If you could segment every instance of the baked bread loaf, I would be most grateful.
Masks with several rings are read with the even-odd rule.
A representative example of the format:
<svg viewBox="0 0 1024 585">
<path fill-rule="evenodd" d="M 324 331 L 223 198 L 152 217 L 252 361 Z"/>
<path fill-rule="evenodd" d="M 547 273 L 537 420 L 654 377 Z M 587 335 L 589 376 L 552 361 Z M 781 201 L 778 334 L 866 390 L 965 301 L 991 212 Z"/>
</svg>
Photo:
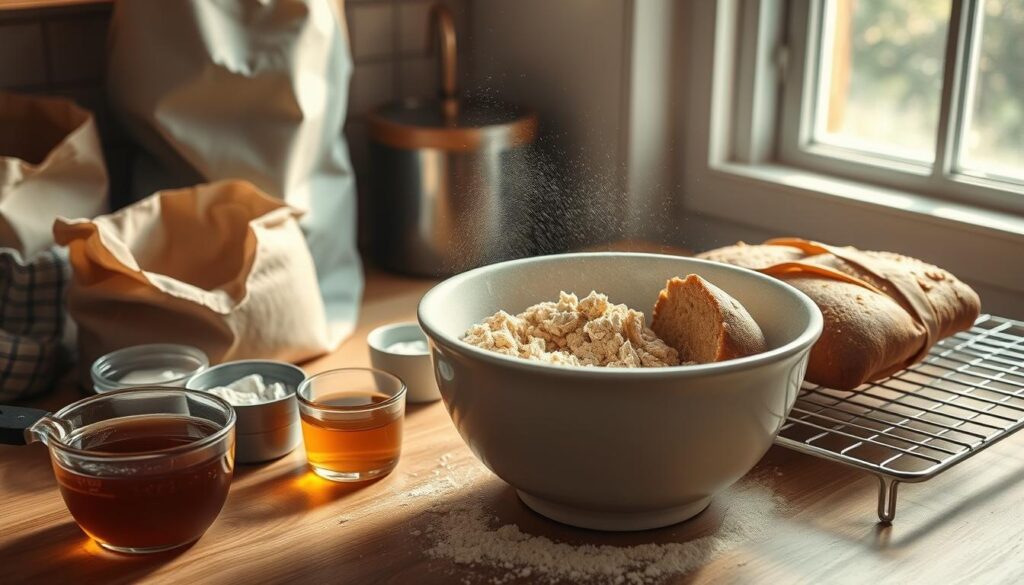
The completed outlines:
<svg viewBox="0 0 1024 585">
<path fill-rule="evenodd" d="M 708 363 L 742 357 L 765 351 L 766 343 L 760 327 L 741 304 L 722 290 L 696 275 L 692 274 L 683 279 L 676 277 L 669 280 L 659 296 L 653 312 L 651 329 L 667 344 L 676 349 L 682 362 Z"/>
<path fill-rule="evenodd" d="M 818 305 L 824 316 L 823 334 L 811 351 L 806 380 L 837 389 L 852 389 L 864 383 L 881 379 L 922 360 L 939 339 L 970 328 L 980 313 L 980 301 L 976 292 L 945 270 L 916 259 L 888 252 L 861 251 L 851 247 L 837 247 L 795 238 L 767 240 L 763 245 L 738 244 L 701 253 L 697 257 L 758 270 L 783 280 L 804 292 Z"/>
</svg>

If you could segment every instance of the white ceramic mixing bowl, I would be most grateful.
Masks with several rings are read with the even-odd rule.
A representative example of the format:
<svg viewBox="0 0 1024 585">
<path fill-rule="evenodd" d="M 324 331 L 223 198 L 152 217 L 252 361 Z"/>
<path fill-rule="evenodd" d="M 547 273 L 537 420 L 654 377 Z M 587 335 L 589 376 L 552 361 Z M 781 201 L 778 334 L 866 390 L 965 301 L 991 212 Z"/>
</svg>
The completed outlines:
<svg viewBox="0 0 1024 585">
<path fill-rule="evenodd" d="M 769 448 L 793 404 L 805 372 L 809 350 L 822 331 L 822 315 L 810 299 L 791 286 L 752 271 L 695 259 L 647 254 L 601 253 L 547 256 L 500 263 L 469 271 L 442 282 L 424 296 L 418 309 L 419 322 L 432 343 L 435 371 L 443 400 L 458 431 L 479 459 L 498 476 L 516 488 L 523 501 L 536 512 L 567 524 L 602 530 L 641 530 L 673 524 L 696 515 L 708 505 L 712 497 L 747 473 Z M 584 296 L 594 289 L 649 316 L 655 299 L 669 277 L 697 273 L 738 299 L 761 326 L 770 348 L 764 353 L 740 359 L 703 365 L 629 370 L 555 366 L 508 357 L 468 345 L 459 339 L 470 326 L 501 309 L 514 314 L 537 302 L 557 299 L 560 289 Z"/>
</svg>

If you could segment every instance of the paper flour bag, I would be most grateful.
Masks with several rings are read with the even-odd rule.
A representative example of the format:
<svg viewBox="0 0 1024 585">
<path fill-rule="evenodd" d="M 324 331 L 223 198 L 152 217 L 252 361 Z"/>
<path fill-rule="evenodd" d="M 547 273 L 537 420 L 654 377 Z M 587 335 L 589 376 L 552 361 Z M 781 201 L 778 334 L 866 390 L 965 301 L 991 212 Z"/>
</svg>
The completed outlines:
<svg viewBox="0 0 1024 585">
<path fill-rule="evenodd" d="M 79 326 L 79 352 L 84 371 L 97 357 L 119 348 L 146 343 L 181 343 L 201 348 L 213 363 L 248 358 L 266 358 L 297 362 L 325 353 L 329 348 L 325 311 L 319 295 L 314 266 L 298 224 L 298 212 L 244 181 L 226 181 L 185 189 L 160 192 L 115 213 L 90 220 L 58 220 L 53 228 L 56 241 L 69 247 L 73 276 L 69 296 L 70 313 Z"/>
<path fill-rule="evenodd" d="M 115 3 L 111 25 L 108 89 L 111 104 L 126 129 L 151 157 L 139 157 L 134 180 L 138 193 L 233 178 L 248 180 L 266 193 L 306 212 L 300 222 L 319 275 L 319 286 L 327 313 L 331 343 L 340 342 L 355 326 L 363 280 L 356 244 L 355 181 L 343 132 L 352 64 L 344 23 L 335 0 L 136 0 Z"/>
</svg>

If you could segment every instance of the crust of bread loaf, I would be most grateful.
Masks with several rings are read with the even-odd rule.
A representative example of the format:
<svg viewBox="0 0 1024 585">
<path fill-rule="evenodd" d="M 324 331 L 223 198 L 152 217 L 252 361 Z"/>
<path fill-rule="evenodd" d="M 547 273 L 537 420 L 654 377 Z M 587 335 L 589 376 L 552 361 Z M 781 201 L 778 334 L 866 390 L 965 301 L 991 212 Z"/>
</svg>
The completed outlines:
<svg viewBox="0 0 1024 585">
<path fill-rule="evenodd" d="M 876 380 L 892 374 L 906 366 L 921 350 L 928 334 L 923 326 L 913 318 L 910 306 L 892 284 L 832 254 L 807 255 L 799 248 L 783 245 L 754 245 L 738 244 L 699 254 L 697 257 L 759 270 L 781 263 L 797 261 L 828 267 L 859 279 L 879 289 L 884 295 L 853 284 L 811 276 L 786 276 L 782 278 L 810 296 L 818 305 L 825 317 L 823 334 L 812 350 L 806 380 L 838 389 L 852 389 L 868 381 Z M 914 278 L 934 312 L 939 325 L 939 339 L 970 328 L 980 312 L 980 301 L 976 292 L 947 271 L 922 261 L 894 253 L 865 251 L 865 255 L 904 270 Z"/>
<path fill-rule="evenodd" d="M 751 355 L 765 351 L 766 343 L 761 329 L 743 306 L 727 293 L 697 275 L 691 274 L 684 278 L 675 277 L 669 280 L 660 294 L 653 311 L 652 328 L 658 336 L 678 351 L 682 361 L 715 362 Z M 701 307 L 714 312 L 712 319 L 718 326 L 712 333 L 693 331 L 683 326 L 682 313 L 687 310 L 687 299 L 698 300 Z M 701 344 L 702 350 L 694 353 L 688 344 Z"/>
<path fill-rule="evenodd" d="M 697 254 L 697 258 L 719 262 L 756 270 L 761 270 L 777 264 L 801 260 L 806 256 L 803 251 L 791 246 L 771 245 L 750 245 L 742 243 L 734 245 L 716 249 Z"/>
<path fill-rule="evenodd" d="M 823 333 L 811 350 L 806 379 L 827 387 L 839 389 L 853 389 L 869 379 L 876 379 L 892 373 L 914 355 L 924 333 L 923 328 L 891 298 L 874 293 L 855 284 L 812 277 L 784 277 L 783 279 L 809 296 L 821 310 L 823 317 Z"/>
<path fill-rule="evenodd" d="M 935 312 L 940 325 L 939 338 L 945 337 L 970 328 L 980 313 L 980 299 L 975 291 L 947 271 L 914 258 L 892 253 L 865 251 L 864 254 L 884 262 L 891 262 L 912 275 Z M 804 261 L 829 267 L 866 281 L 889 295 L 908 312 L 912 310 L 890 283 L 876 277 L 843 260 L 831 255 L 819 255 L 806 258 Z"/>
<path fill-rule="evenodd" d="M 916 278 L 918 284 L 924 292 L 929 302 L 936 312 L 940 325 L 940 337 L 946 337 L 955 333 L 970 329 L 980 314 L 981 308 L 980 298 L 974 290 L 946 270 L 914 258 L 888 252 L 865 252 L 869 255 L 890 260 L 901 265 Z"/>
</svg>

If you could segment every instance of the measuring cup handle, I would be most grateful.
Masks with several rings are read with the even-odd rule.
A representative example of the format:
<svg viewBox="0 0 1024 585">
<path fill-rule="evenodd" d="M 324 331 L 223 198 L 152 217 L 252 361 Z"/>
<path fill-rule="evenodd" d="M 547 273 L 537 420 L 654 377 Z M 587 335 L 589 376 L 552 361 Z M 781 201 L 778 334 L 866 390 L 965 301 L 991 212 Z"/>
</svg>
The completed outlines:
<svg viewBox="0 0 1024 585">
<path fill-rule="evenodd" d="M 22 407 L 0 405 L 0 444 L 17 445 L 24 445 L 29 442 L 26 431 L 50 413 L 44 410 Z"/>
</svg>

